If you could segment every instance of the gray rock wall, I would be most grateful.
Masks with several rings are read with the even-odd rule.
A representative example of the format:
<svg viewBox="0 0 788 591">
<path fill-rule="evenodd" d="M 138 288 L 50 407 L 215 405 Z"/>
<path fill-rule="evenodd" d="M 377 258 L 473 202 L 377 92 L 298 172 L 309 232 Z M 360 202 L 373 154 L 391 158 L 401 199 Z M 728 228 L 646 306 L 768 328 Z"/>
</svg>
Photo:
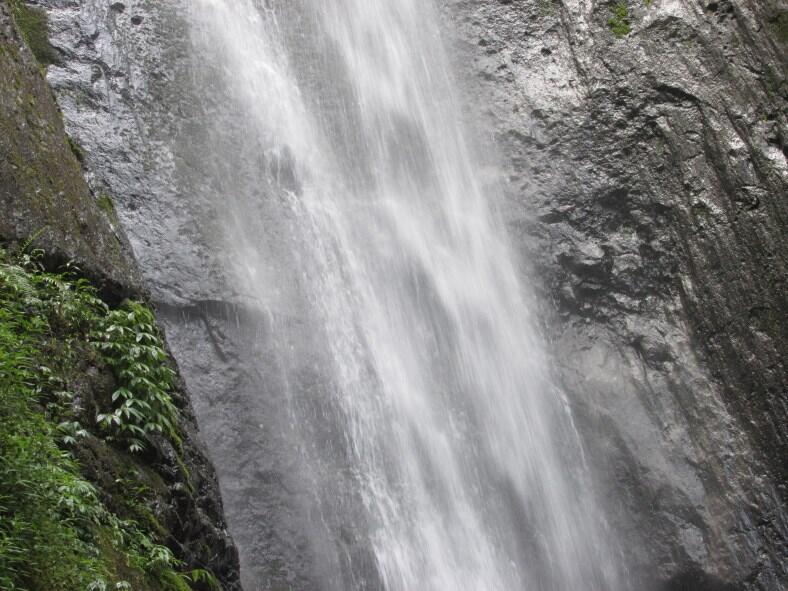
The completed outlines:
<svg viewBox="0 0 788 591">
<path fill-rule="evenodd" d="M 233 234 L 222 203 L 234 195 L 233 179 L 246 173 L 263 176 L 256 153 L 243 154 L 234 140 L 243 130 L 216 135 L 213 118 L 225 97 L 204 98 L 190 65 L 189 2 L 82 0 L 78 2 L 44 0 L 50 19 L 50 40 L 60 56 L 59 63 L 49 68 L 48 79 L 56 93 L 70 134 L 83 145 L 90 186 L 115 195 L 118 217 L 125 228 L 173 354 L 177 360 L 211 459 L 216 467 L 230 533 L 238 546 L 244 587 L 248 589 L 309 589 L 312 558 L 307 551 L 308 517 L 298 504 L 302 487 L 292 480 L 300 468 L 287 452 L 285 389 L 270 341 L 278 323 L 292 321 L 288 311 L 276 311 L 276 317 L 266 317 L 255 304 L 253 294 L 241 293 L 230 278 L 235 266 L 245 262 L 230 255 L 239 236 Z M 239 157 L 235 170 L 220 170 L 211 155 L 217 150 L 228 150 Z M 265 241 L 276 241 L 276 237 L 261 236 L 257 249 Z M 250 218 L 263 213 L 249 211 Z"/>
<path fill-rule="evenodd" d="M 784 2 L 657 0 L 624 2 L 629 33 L 619 38 L 614 33 L 616 2 L 569 0 L 448 0 L 442 3 L 457 47 L 458 67 L 467 83 L 468 117 L 492 131 L 506 181 L 504 212 L 544 303 L 545 329 L 554 345 L 558 374 L 572 395 L 586 440 L 601 469 L 600 482 L 635 573 L 688 589 L 701 588 L 700 580 L 728 582 L 738 588 L 781 589 L 786 583 L 786 488 L 788 308 L 785 285 L 788 256 L 785 240 L 788 217 L 786 6 Z"/>
</svg>

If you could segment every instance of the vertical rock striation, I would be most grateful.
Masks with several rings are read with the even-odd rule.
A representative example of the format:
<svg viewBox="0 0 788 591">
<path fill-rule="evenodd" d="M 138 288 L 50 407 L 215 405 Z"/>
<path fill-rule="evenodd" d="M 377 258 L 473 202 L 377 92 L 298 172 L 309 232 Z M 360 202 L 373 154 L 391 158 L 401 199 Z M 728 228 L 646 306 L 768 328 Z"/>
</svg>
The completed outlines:
<svg viewBox="0 0 788 591">
<path fill-rule="evenodd" d="M 507 181 L 504 211 L 532 273 L 539 277 L 546 312 L 554 317 L 545 326 L 555 346 L 558 373 L 572 395 L 593 458 L 604 459 L 601 480 L 634 572 L 673 589 L 728 583 L 736 588 L 777 590 L 787 583 L 786 508 L 788 309 L 786 291 L 788 196 L 786 4 L 782 2 L 671 0 L 608 2 L 573 0 L 448 0 L 443 3 L 462 59 L 457 61 L 468 83 L 468 104 L 480 107 L 481 127 L 493 128 Z"/>
</svg>

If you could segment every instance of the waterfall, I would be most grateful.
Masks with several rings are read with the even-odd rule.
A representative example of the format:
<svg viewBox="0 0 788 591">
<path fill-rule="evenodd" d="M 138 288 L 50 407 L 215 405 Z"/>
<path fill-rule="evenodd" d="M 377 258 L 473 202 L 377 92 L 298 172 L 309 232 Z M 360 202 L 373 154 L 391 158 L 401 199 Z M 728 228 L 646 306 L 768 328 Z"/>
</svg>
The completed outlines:
<svg viewBox="0 0 788 591">
<path fill-rule="evenodd" d="M 274 348 L 286 390 L 291 462 L 302 476 L 316 588 L 343 590 L 609 590 L 619 588 L 619 571 L 591 492 L 578 434 L 574 430 L 568 403 L 550 377 L 549 362 L 539 338 L 530 298 L 496 207 L 497 191 L 483 180 L 461 114 L 440 30 L 439 12 L 431 0 L 195 0 L 190 9 L 195 77 L 205 90 L 211 145 L 209 176 L 227 249 L 235 290 L 273 318 L 296 317 L 299 323 L 273 320 Z"/>
</svg>

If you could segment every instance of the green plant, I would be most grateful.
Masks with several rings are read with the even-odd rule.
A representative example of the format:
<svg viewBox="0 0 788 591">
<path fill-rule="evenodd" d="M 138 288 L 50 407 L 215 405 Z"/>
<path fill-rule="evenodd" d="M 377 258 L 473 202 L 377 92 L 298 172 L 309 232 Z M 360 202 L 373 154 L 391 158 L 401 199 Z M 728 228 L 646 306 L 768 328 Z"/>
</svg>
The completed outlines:
<svg viewBox="0 0 788 591">
<path fill-rule="evenodd" d="M 629 34 L 631 30 L 628 8 L 626 2 L 621 1 L 611 8 L 612 15 L 607 22 L 608 26 L 616 38 L 622 38 Z"/>
<path fill-rule="evenodd" d="M 197 571 L 180 572 L 183 567 L 170 550 L 156 541 L 160 533 L 144 520 L 123 518 L 107 509 L 98 490 L 81 475 L 80 466 L 69 451 L 94 437 L 75 415 L 75 396 L 69 389 L 72 367 L 87 356 L 94 355 L 98 364 L 105 355 L 121 378 L 118 382 L 145 401 L 153 397 L 151 429 L 174 433 L 174 407 L 165 392 L 173 380 L 150 310 L 141 304 L 128 302 L 119 310 L 110 310 L 87 281 L 77 277 L 78 270 L 70 265 L 60 274 L 45 272 L 40 251 L 28 252 L 29 242 L 13 256 L 0 248 L 0 588 L 4 591 L 99 590 L 188 591 L 192 582 L 208 585 Z M 146 490 L 138 485 L 125 492 L 133 504 L 135 493 Z M 121 412 L 122 420 L 135 424 L 135 414 Z M 142 370 L 134 365 L 141 362 L 150 366 Z M 99 356 L 96 349 L 107 349 Z"/>
<path fill-rule="evenodd" d="M 142 451 L 145 437 L 152 432 L 162 432 L 178 443 L 178 437 L 175 427 L 177 411 L 169 394 L 173 383 L 174 371 L 166 365 L 167 356 L 150 310 L 145 306 L 136 302 L 126 301 L 120 309 L 109 312 L 101 322 L 101 328 L 96 334 L 96 343 L 106 362 L 113 370 L 120 385 L 112 395 L 113 408 L 111 412 L 101 413 L 96 417 L 98 423 L 108 429 L 115 428 L 125 435 L 131 451 Z"/>
<path fill-rule="evenodd" d="M 222 591 L 221 585 L 214 575 L 206 569 L 194 569 L 185 575 L 185 578 L 189 581 L 195 583 L 200 583 L 212 591 Z"/>
<path fill-rule="evenodd" d="M 53 286 L 37 274 L 17 265 L 0 264 L 0 459 L 0 589 L 70 589 L 85 588 L 106 575 L 105 570 L 85 538 L 85 532 L 98 516 L 98 501 L 92 486 L 80 478 L 74 462 L 57 446 L 57 430 L 47 419 L 39 402 L 54 378 L 43 353 L 51 335 L 51 326 L 44 314 Z"/>
</svg>

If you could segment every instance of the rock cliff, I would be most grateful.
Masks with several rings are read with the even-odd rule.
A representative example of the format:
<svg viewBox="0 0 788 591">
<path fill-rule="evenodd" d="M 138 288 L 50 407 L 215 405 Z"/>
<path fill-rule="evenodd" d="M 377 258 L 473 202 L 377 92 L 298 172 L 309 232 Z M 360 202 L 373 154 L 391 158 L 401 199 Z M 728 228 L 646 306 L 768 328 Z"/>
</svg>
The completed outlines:
<svg viewBox="0 0 788 591">
<path fill-rule="evenodd" d="M 778 589 L 786 584 L 786 475 L 788 312 L 785 286 L 788 251 L 784 240 L 788 210 L 786 10 L 785 2 L 666 0 L 608 2 L 573 0 L 444 1 L 443 5 L 457 46 L 458 66 L 467 83 L 467 103 L 482 128 L 492 129 L 506 178 L 504 213 L 537 282 L 560 378 L 571 395 L 595 458 L 609 458 L 600 480 L 625 543 L 634 572 L 674 589 L 730 584 L 731 588 Z"/>
<path fill-rule="evenodd" d="M 101 208 L 84 181 L 79 160 L 83 155 L 77 145 L 65 135 L 59 109 L 35 59 L 13 25 L 8 5 L 3 2 L 0 6 L 0 37 L 2 44 L 0 55 L 0 106 L 2 113 L 0 124 L 0 202 L 4 213 L 0 220 L 0 236 L 6 240 L 25 240 L 35 236 L 35 244 L 61 262 L 72 261 L 119 293 L 139 291 L 140 278 L 129 252 L 122 229 L 116 226 L 111 213 Z"/>
<path fill-rule="evenodd" d="M 45 13 L 29 7 L 0 2 L 0 229 L 0 245 L 44 250 L 43 266 L 55 272 L 68 263 L 75 263 L 81 276 L 88 278 L 111 308 L 126 297 L 147 298 L 140 274 L 109 194 L 90 190 L 83 175 L 84 152 L 64 131 L 61 113 L 44 75 L 45 64 L 37 50 L 35 58 L 28 46 L 45 52 L 53 60 L 58 58 L 47 41 Z M 99 434 L 95 419 L 87 410 L 109 397 L 117 385 L 109 368 L 97 359 L 87 345 L 68 343 L 76 352 L 66 360 L 53 359 L 51 363 L 68 365 L 63 387 L 74 391 L 83 409 L 74 411 L 87 430 L 72 451 L 85 478 L 96 486 L 101 502 L 124 519 L 138 520 L 138 528 L 157 543 L 166 544 L 185 569 L 204 569 L 214 574 L 225 590 L 239 589 L 237 553 L 226 531 L 216 477 L 202 447 L 190 404 L 179 379 L 172 394 L 180 416 L 176 429 L 182 444 L 175 446 L 165 437 L 152 437 L 144 454 L 131 454 L 119 443 L 110 443 Z M 208 588 L 205 580 L 194 589 Z M 48 337 L 56 344 L 61 335 Z M 21 31 L 16 24 L 33 27 Z M 130 565 L 119 565 L 121 572 Z"/>
</svg>

